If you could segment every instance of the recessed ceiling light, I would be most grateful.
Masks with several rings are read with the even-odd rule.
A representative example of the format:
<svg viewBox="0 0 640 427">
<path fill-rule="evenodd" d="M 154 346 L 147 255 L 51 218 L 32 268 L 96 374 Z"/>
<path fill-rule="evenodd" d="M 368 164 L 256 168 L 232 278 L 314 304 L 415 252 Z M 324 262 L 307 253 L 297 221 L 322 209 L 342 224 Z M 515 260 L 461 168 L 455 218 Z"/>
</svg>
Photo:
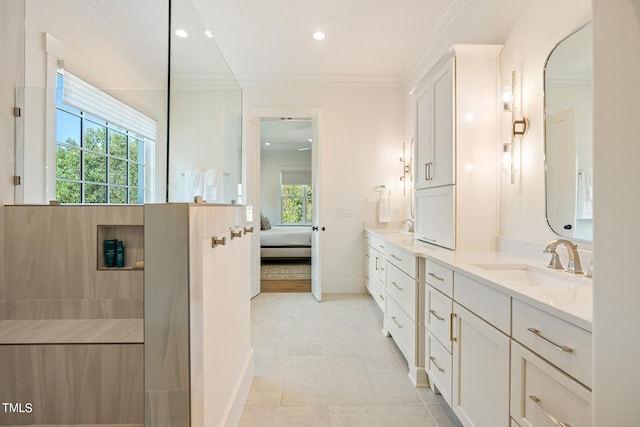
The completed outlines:
<svg viewBox="0 0 640 427">
<path fill-rule="evenodd" d="M 205 33 L 205 35 L 209 38 L 213 38 L 213 36 L 210 30 L 206 30 Z"/>
<path fill-rule="evenodd" d="M 312 138 L 308 138 L 308 142 L 311 143 L 312 143 Z"/>
<path fill-rule="evenodd" d="M 270 146 L 271 145 L 270 142 L 265 142 L 265 146 Z"/>
<path fill-rule="evenodd" d="M 183 38 L 189 37 L 188 36 L 188 32 L 185 30 L 180 28 L 175 31 L 176 36 Z"/>
<path fill-rule="evenodd" d="M 299 151 L 306 151 L 312 149 L 309 147 L 305 148 L 301 148 L 297 149 Z"/>
<path fill-rule="evenodd" d="M 324 32 L 320 31 L 316 31 L 315 33 L 314 31 L 313 38 L 316 40 L 322 40 L 326 37 Z"/>
</svg>

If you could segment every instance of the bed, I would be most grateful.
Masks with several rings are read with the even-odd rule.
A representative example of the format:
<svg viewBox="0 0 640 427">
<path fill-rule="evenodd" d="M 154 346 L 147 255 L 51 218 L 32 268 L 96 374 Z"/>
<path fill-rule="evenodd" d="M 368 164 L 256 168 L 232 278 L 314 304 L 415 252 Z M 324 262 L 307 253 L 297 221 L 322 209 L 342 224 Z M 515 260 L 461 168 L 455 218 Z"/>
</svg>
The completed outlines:
<svg viewBox="0 0 640 427">
<path fill-rule="evenodd" d="M 311 257 L 311 226 L 274 226 L 267 230 L 261 230 L 260 236 L 261 252 L 261 258 L 307 258 Z"/>
</svg>

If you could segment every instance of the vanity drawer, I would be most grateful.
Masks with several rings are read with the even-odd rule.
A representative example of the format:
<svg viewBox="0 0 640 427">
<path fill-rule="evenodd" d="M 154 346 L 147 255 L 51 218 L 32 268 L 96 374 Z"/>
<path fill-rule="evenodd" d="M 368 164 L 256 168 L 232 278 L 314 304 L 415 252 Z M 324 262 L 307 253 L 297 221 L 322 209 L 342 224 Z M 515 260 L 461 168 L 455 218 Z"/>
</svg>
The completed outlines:
<svg viewBox="0 0 640 427">
<path fill-rule="evenodd" d="M 591 418 L 592 398 L 591 391 L 516 342 L 512 342 L 511 361 L 511 416 L 519 423 L 524 426 L 541 426 L 564 425 L 589 427 L 593 424 Z M 552 417 L 556 419 L 556 423 L 552 422 Z"/>
<path fill-rule="evenodd" d="M 415 358 L 416 342 L 416 325 L 392 298 L 387 298 L 387 309 L 385 321 L 385 325 L 388 332 L 389 332 L 409 363 L 410 365 Z"/>
<path fill-rule="evenodd" d="M 387 245 L 384 254 L 388 263 L 392 263 L 405 273 L 415 279 L 417 276 L 416 259 L 415 255 L 411 252 L 393 245 Z"/>
<path fill-rule="evenodd" d="M 481 318 L 502 331 L 506 334 L 510 336 L 511 326 L 511 298 L 503 293 L 482 284 L 461 274 L 455 273 L 454 276 L 455 283 L 454 296 L 454 300 Z"/>
<path fill-rule="evenodd" d="M 425 366 L 433 390 L 434 385 L 444 398 L 451 407 L 452 374 L 451 370 L 452 366 L 452 356 L 444 346 L 427 330 L 425 334 Z"/>
<path fill-rule="evenodd" d="M 379 236 L 373 234 L 369 234 L 369 239 L 368 244 L 374 249 L 381 252 L 384 252 L 386 245 L 385 241 Z"/>
<path fill-rule="evenodd" d="M 425 298 L 425 326 L 440 342 L 451 354 L 451 342 L 450 338 L 451 326 L 451 315 L 453 308 L 453 303 L 451 299 L 430 285 L 426 285 Z"/>
<path fill-rule="evenodd" d="M 416 314 L 416 288 L 417 284 L 416 280 L 406 274 L 397 267 L 391 263 L 387 261 L 387 272 L 386 291 L 411 318 L 411 320 L 415 322 L 417 321 Z"/>
<path fill-rule="evenodd" d="M 426 258 L 425 263 L 425 273 L 426 271 L 425 282 L 434 287 L 452 299 L 453 295 L 453 271 L 450 269 Z"/>
<path fill-rule="evenodd" d="M 513 300 L 513 338 L 588 387 L 592 388 L 592 334 L 585 330 L 541 310 L 520 301 Z"/>
</svg>

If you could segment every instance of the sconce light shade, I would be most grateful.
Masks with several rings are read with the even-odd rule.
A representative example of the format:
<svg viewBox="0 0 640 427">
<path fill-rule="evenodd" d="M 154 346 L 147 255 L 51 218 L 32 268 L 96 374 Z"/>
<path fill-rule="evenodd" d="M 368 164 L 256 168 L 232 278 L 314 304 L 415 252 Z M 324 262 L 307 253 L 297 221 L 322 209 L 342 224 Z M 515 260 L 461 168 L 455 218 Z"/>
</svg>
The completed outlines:
<svg viewBox="0 0 640 427">
<path fill-rule="evenodd" d="M 514 95 L 515 91 L 514 89 L 515 79 L 515 71 L 510 72 L 502 75 L 501 82 L 501 87 L 502 107 L 504 112 L 513 112 Z"/>
</svg>

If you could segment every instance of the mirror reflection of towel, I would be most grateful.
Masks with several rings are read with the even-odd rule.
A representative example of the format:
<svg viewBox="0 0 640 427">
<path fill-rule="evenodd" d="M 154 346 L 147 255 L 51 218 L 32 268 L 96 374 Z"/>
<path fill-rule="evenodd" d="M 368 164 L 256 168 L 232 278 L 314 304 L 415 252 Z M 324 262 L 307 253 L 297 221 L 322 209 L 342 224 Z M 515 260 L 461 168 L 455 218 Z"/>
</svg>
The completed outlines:
<svg viewBox="0 0 640 427">
<path fill-rule="evenodd" d="M 577 219 L 593 219 L 593 173 L 591 168 L 584 168 L 579 171 L 578 176 L 577 208 L 577 212 L 576 213 Z"/>
<path fill-rule="evenodd" d="M 209 168 L 204 172 L 204 176 L 203 180 L 204 184 L 204 199 L 210 203 L 219 202 L 223 202 L 223 191 L 224 187 L 223 178 L 224 180 L 223 172 L 217 169 L 213 168 Z"/>
<path fill-rule="evenodd" d="M 201 169 L 195 169 L 184 173 L 185 181 L 185 201 L 192 202 L 196 196 L 203 196 L 203 174 Z"/>
</svg>

